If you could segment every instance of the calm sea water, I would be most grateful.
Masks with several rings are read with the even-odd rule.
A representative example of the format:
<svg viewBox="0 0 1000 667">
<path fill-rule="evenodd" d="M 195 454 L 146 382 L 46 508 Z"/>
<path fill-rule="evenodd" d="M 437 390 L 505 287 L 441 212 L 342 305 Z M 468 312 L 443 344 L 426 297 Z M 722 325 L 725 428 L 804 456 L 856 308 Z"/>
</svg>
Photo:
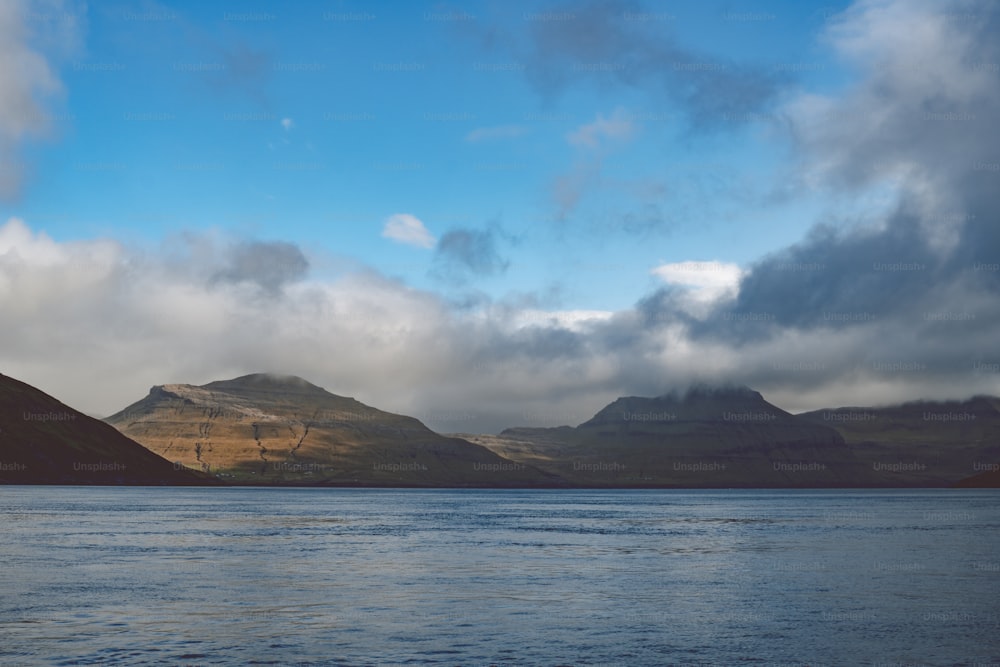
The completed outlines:
<svg viewBox="0 0 1000 667">
<path fill-rule="evenodd" d="M 439 490 L 0 487 L 0 664 L 240 664 L 367 665 L 372 664 L 517 665 L 1000 665 L 1000 493 L 992 491 L 463 491 Z"/>
</svg>

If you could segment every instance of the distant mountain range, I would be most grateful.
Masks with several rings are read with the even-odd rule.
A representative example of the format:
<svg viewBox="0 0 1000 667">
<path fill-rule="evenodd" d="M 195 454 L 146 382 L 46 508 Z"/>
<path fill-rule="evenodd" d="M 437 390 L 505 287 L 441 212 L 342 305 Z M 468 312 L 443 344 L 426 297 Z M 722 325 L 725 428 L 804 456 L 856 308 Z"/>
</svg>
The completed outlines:
<svg viewBox="0 0 1000 667">
<path fill-rule="evenodd" d="M 181 466 L 175 466 L 122 434 L 111 426 L 71 408 L 39 390 L 15 379 L 0 374 L 0 483 L 12 484 L 123 485 L 184 485 L 217 483 L 212 477 Z"/>
<path fill-rule="evenodd" d="M 553 472 L 577 484 L 608 486 L 748 487 L 887 487 L 996 485 L 996 477 L 979 473 L 996 469 L 1000 458 L 1000 399 L 979 396 L 964 402 L 921 402 L 881 408 L 842 408 L 792 415 L 767 402 L 759 393 L 745 387 L 700 387 L 656 398 L 626 397 L 617 400 L 577 427 L 507 429 L 498 436 L 465 435 L 502 455 Z"/>
<path fill-rule="evenodd" d="M 209 472 L 230 483 L 311 485 L 531 487 L 558 484 L 559 480 L 528 465 L 510 461 L 481 446 L 433 432 L 415 418 L 381 411 L 351 398 L 335 395 L 298 377 L 257 374 L 202 385 L 155 385 L 146 397 L 107 419 L 111 424 L 158 455 L 190 468 Z"/>
<path fill-rule="evenodd" d="M 537 466 L 580 484 L 602 486 L 739 487 L 809 487 L 862 486 L 871 483 L 863 465 L 834 428 L 797 417 L 767 402 L 759 393 L 745 387 L 695 387 L 684 394 L 672 394 L 653 398 L 621 397 L 577 427 L 507 429 L 498 436 L 466 436 L 511 459 Z"/>
<path fill-rule="evenodd" d="M 298 377 L 256 374 L 199 386 L 178 384 L 154 386 L 147 396 L 101 423 L 27 385 L 0 374 L 0 483 L 125 484 L 215 484 L 452 487 L 580 487 L 775 488 L 1000 486 L 1000 398 L 978 397 L 962 402 L 919 402 L 880 408 L 838 408 L 793 415 L 769 403 L 757 391 L 741 386 L 694 386 L 686 392 L 654 397 L 621 397 L 578 426 L 506 429 L 498 435 L 435 433 L 412 417 L 385 412 L 348 397 L 337 396 Z"/>
</svg>

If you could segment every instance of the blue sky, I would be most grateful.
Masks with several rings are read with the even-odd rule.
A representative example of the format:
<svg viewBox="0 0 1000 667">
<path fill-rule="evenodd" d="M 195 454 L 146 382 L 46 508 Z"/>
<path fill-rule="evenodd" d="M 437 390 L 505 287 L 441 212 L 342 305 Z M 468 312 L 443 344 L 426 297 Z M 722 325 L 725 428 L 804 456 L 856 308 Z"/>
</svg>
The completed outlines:
<svg viewBox="0 0 1000 667">
<path fill-rule="evenodd" d="M 16 202 L 4 202 L 4 217 L 19 216 L 59 241 L 106 236 L 148 246 L 185 230 L 211 228 L 242 237 L 287 240 L 318 254 L 347 255 L 417 287 L 446 291 L 475 289 L 496 297 L 539 290 L 561 295 L 551 307 L 613 309 L 629 306 L 655 281 L 648 272 L 662 263 L 713 260 L 746 264 L 773 247 L 793 241 L 812 224 L 819 204 L 810 194 L 782 203 L 766 203 L 786 160 L 787 147 L 772 129 L 774 108 L 765 105 L 722 127 L 696 128 L 702 120 L 658 90 L 592 80 L 582 68 L 564 68 L 565 80 L 555 91 L 533 83 L 526 42 L 538 22 L 572 22 L 574 11 L 529 4 L 477 3 L 457 7 L 420 3 L 300 3 L 292 7 L 267 1 L 252 3 L 101 4 L 86 9 L 83 45 L 59 64 L 64 87 L 51 140 L 32 147 L 34 175 Z M 708 62 L 749 64 L 787 75 L 790 86 L 827 88 L 847 74 L 816 39 L 832 4 L 771 3 L 764 8 L 723 4 L 622 6 L 616 13 L 627 28 L 670 37 Z M 492 242 L 508 268 L 455 285 L 434 275 L 434 250 L 395 243 L 381 235 L 386 218 L 398 213 L 415 215 L 435 238 L 454 229 L 497 230 Z M 594 135 L 592 142 L 574 145 L 571 136 L 601 119 L 620 119 L 621 136 Z M 559 201 L 559 182 L 581 190 L 573 207 Z M 581 273 L 606 264 L 617 268 L 590 282 Z M 627 66 L 606 59 L 592 66 Z"/>
<path fill-rule="evenodd" d="M 260 371 L 299 374 L 338 393 L 420 417 L 444 431 L 581 422 L 619 395 L 653 395 L 701 381 L 746 383 L 789 410 L 1000 392 L 1000 361 L 992 334 L 1000 324 L 1000 239 L 994 231 L 1000 101 L 999 11 L 991 0 L 720 1 L 695 3 L 624 0 L 447 3 L 395 2 L 92 2 L 78 0 L 10 0 L 0 5 L 0 341 L 1 367 L 96 415 L 114 413 L 156 383 L 204 382 Z"/>
</svg>

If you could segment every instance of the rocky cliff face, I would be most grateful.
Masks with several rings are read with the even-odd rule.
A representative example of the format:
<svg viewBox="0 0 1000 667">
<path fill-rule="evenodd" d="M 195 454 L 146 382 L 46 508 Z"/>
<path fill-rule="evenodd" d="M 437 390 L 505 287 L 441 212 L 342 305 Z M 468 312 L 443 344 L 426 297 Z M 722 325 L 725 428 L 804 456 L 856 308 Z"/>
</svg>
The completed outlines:
<svg viewBox="0 0 1000 667">
<path fill-rule="evenodd" d="M 621 397 L 604 408 L 591 419 L 574 428 L 564 427 L 553 429 L 515 428 L 503 431 L 498 437 L 484 436 L 472 439 L 509 458 L 529 463 L 579 483 L 598 485 L 705 487 L 818 487 L 867 485 L 869 477 L 835 429 L 794 416 L 767 402 L 759 393 L 745 387 L 700 387 L 684 393 L 653 397 Z"/>
<path fill-rule="evenodd" d="M 320 485 L 512 486 L 548 485 L 559 481 L 530 467 L 504 459 L 487 449 L 460 439 L 441 436 L 411 417 L 384 412 L 347 397 L 337 396 L 298 377 L 258 374 L 201 385 L 164 385 L 151 388 L 149 395 L 106 420 L 154 452 L 185 467 L 210 472 L 225 481 L 240 483 Z"/>
<path fill-rule="evenodd" d="M 0 375 L 0 483 L 19 484 L 93 484 L 180 485 L 215 483 L 210 477 L 184 468 L 179 468 L 125 436 L 107 424 L 77 411 L 35 388 L 12 378 Z"/>
</svg>

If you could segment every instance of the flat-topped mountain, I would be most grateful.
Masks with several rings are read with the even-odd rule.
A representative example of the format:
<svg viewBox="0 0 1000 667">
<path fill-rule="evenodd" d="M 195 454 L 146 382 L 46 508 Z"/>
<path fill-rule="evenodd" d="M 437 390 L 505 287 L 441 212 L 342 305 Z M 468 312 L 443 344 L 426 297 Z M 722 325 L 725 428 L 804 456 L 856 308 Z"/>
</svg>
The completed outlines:
<svg viewBox="0 0 1000 667">
<path fill-rule="evenodd" d="M 737 386 L 712 387 L 701 385 L 684 392 L 654 397 L 621 397 L 599 411 L 589 420 L 576 427 L 542 428 L 510 428 L 495 436 L 467 436 L 509 458 L 547 470 L 578 483 L 613 486 L 770 487 L 862 486 L 868 482 L 864 469 L 835 429 L 800 418 L 767 402 L 756 390 Z"/>
<path fill-rule="evenodd" d="M 234 483 L 335 485 L 488 486 L 534 486 L 560 483 L 555 477 L 503 458 L 488 449 L 461 439 L 439 435 L 414 418 L 378 410 L 349 397 L 338 396 L 295 376 L 255 374 L 198 386 L 178 384 L 154 386 L 144 398 L 105 420 L 161 456 L 187 467 L 210 472 Z"/>
<path fill-rule="evenodd" d="M 336 396 L 315 385 L 297 376 L 259 373 L 244 376 L 229 380 L 215 381 L 207 384 L 202 387 L 211 392 L 220 392 L 247 397 L 255 397 L 260 400 L 269 401 L 295 400 L 313 398 L 321 398 L 328 401 L 332 399 L 341 401 L 350 407 L 365 406 L 351 398 Z M 179 387 L 189 387 L 192 385 L 169 385 Z"/>
<path fill-rule="evenodd" d="M 803 419 L 833 427 L 841 434 L 857 456 L 889 483 L 921 485 L 948 485 L 967 478 L 975 478 L 981 481 L 992 479 L 989 475 L 979 475 L 1000 467 L 1000 397 L 977 396 L 964 401 L 918 401 L 882 407 L 848 407 L 814 411 L 798 415 Z"/>
<path fill-rule="evenodd" d="M 631 396 L 619 398 L 598 412 L 594 417 L 580 425 L 580 429 L 632 422 L 644 422 L 650 424 L 667 423 L 678 421 L 706 421 L 759 422 L 768 423 L 779 420 L 787 420 L 791 415 L 767 402 L 760 393 L 744 386 L 723 386 L 695 385 L 683 394 L 675 392 L 652 398 Z"/>
<path fill-rule="evenodd" d="M 122 434 L 107 424 L 75 410 L 32 386 L 0 374 L 0 483 L 18 484 L 98 484 L 163 485 L 184 485 L 216 483 L 206 475 L 177 467 Z"/>
</svg>

